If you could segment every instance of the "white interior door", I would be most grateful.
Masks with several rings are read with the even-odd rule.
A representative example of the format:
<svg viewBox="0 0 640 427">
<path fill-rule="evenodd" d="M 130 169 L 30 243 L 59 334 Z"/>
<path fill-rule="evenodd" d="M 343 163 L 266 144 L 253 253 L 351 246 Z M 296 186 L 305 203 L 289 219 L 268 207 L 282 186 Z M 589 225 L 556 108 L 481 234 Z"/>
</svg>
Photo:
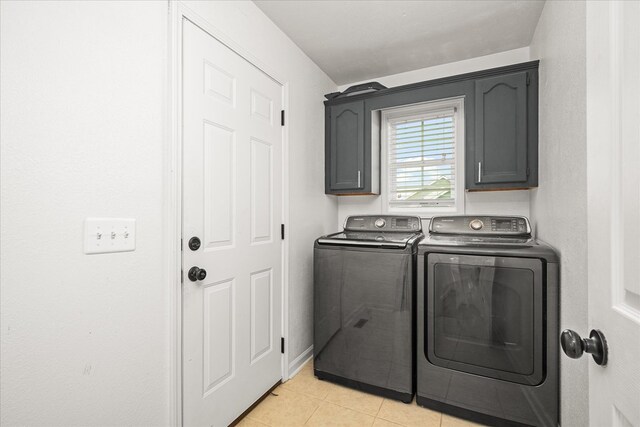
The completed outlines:
<svg viewBox="0 0 640 427">
<path fill-rule="evenodd" d="M 590 362 L 589 378 L 590 426 L 640 427 L 640 2 L 634 1 L 616 2 L 587 2 L 587 123 L 588 221 L 589 307 L 590 326 L 601 330 L 607 338 L 609 349 L 608 363 L 605 368 Z"/>
<path fill-rule="evenodd" d="M 226 426 L 281 379 L 281 294 L 282 290 L 280 225 L 282 217 L 282 133 L 280 119 L 282 86 L 197 26 L 185 19 L 183 23 L 183 265 L 183 420 L 185 426 Z M 193 266 L 206 270 L 206 277 L 192 282 L 187 275 Z M 188 244 L 193 237 L 198 237 L 202 245 L 193 251 Z"/>
</svg>

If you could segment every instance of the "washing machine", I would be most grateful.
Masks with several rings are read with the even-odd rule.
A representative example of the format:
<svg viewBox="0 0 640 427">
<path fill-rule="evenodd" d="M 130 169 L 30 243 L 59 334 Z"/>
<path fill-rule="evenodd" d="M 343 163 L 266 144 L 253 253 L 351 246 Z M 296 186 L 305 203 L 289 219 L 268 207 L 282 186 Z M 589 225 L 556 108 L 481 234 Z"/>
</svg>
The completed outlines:
<svg viewBox="0 0 640 427">
<path fill-rule="evenodd" d="M 557 426 L 559 419 L 558 343 L 559 291 L 559 257 L 553 249 L 533 239 L 529 219 L 519 216 L 443 216 L 431 218 L 428 234 L 418 248 L 417 325 L 417 381 L 416 400 L 419 405 L 473 421 L 490 425 L 527 426 Z"/>
<path fill-rule="evenodd" d="M 420 218 L 408 216 L 359 215 L 347 218 L 343 231 L 318 238 L 314 245 L 314 373 L 316 377 L 375 394 L 407 402 L 412 402 L 415 386 L 415 296 L 417 244 L 423 236 Z"/>
</svg>

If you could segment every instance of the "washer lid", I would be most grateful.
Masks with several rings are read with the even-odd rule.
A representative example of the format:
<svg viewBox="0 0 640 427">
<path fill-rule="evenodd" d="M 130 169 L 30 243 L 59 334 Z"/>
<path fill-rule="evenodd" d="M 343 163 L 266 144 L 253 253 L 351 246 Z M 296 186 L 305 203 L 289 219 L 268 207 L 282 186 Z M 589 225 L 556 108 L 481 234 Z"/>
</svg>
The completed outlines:
<svg viewBox="0 0 640 427">
<path fill-rule="evenodd" d="M 399 248 L 405 248 L 411 242 L 422 235 L 422 233 L 379 232 L 363 232 L 346 231 L 335 233 L 318 239 L 318 244 L 349 246 L 365 246 L 376 247 Z"/>
</svg>

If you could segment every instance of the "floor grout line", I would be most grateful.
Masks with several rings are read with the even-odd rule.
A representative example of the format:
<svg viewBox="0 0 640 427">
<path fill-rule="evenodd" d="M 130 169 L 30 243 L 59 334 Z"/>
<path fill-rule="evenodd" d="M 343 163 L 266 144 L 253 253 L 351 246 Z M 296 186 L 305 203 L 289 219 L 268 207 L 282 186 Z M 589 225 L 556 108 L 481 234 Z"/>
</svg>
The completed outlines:
<svg viewBox="0 0 640 427">
<path fill-rule="evenodd" d="M 337 403 L 331 401 L 325 400 L 322 401 L 339 407 L 345 409 L 375 418 L 377 418 L 377 415 L 373 415 L 369 413 L 359 410 Z"/>
<path fill-rule="evenodd" d="M 394 425 L 396 425 L 400 427 L 408 427 L 403 424 L 401 424 L 397 422 L 388 420 L 384 418 L 379 417 L 375 417 L 376 420 L 380 420 L 385 422 L 386 423 L 390 423 Z"/>
<path fill-rule="evenodd" d="M 320 405 L 318 405 L 311 414 L 306 420 L 304 423 L 304 425 L 308 425 L 307 424 L 309 421 L 317 411 L 320 407 Z"/>
<path fill-rule="evenodd" d="M 323 402 L 350 411 L 369 417 L 373 420 L 372 425 L 378 420 L 398 426 L 405 427 L 405 425 L 389 419 L 380 416 L 381 410 L 387 400 L 392 401 L 386 398 L 347 387 L 338 384 L 327 382 L 331 387 L 338 387 L 334 390 L 332 388 L 322 397 L 315 396 L 304 391 L 295 390 L 289 387 L 287 383 L 283 383 L 281 386 L 283 390 L 312 400 L 319 403 L 304 421 L 304 425 L 308 425 L 309 422 L 318 411 Z M 371 412 L 367 412 L 328 400 L 333 391 L 341 388 L 345 388 L 359 395 L 365 395 L 373 397 L 377 397 L 381 399 L 374 416 Z M 314 377 L 313 373 L 305 373 L 306 368 L 303 367 L 297 375 L 289 380 L 292 380 L 298 376 L 308 376 L 315 381 L 322 381 Z M 252 410 L 246 417 L 262 425 L 273 427 L 272 425 L 252 416 Z M 443 427 L 443 413 L 438 411 L 432 412 L 438 412 L 439 418 L 438 426 Z M 408 405 L 415 405 L 414 401 Z"/>
<path fill-rule="evenodd" d="M 379 407 L 378 408 L 375 415 L 353 408 L 344 405 L 339 403 L 333 402 L 326 399 L 328 398 L 330 393 L 329 392 L 323 401 L 340 407 L 346 409 L 351 410 L 358 413 L 370 416 L 377 418 L 377 414 L 379 413 L 381 407 L 384 400 L 384 397 L 382 400 Z M 352 391 L 357 392 L 371 396 L 375 397 L 379 397 L 378 396 L 367 393 L 361 392 L 359 390 L 355 390 L 351 389 Z"/>
</svg>

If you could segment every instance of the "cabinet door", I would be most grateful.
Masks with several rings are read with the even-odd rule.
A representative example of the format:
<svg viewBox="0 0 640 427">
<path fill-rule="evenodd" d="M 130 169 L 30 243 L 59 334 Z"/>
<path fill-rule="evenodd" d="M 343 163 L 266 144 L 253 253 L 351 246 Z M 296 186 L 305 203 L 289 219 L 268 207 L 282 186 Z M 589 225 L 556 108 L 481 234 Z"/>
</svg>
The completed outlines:
<svg viewBox="0 0 640 427">
<path fill-rule="evenodd" d="M 475 92 L 475 112 L 476 116 L 475 133 L 475 172 L 474 180 L 477 185 L 489 184 L 527 182 L 527 72 L 521 72 L 512 74 L 477 80 Z"/>
<path fill-rule="evenodd" d="M 332 106 L 330 112 L 330 190 L 359 190 L 364 188 L 364 101 Z"/>
</svg>

